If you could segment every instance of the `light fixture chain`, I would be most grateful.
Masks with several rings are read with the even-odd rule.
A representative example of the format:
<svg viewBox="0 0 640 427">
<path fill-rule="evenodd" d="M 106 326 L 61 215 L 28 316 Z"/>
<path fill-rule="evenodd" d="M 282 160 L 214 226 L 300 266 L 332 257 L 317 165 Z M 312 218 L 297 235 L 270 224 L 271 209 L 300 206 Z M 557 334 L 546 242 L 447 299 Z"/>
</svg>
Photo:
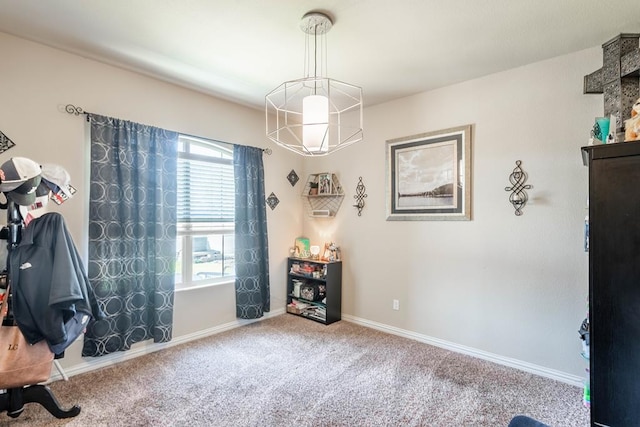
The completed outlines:
<svg viewBox="0 0 640 427">
<path fill-rule="evenodd" d="M 314 78 L 317 78 L 317 23 L 314 32 Z"/>
<path fill-rule="evenodd" d="M 318 24 L 316 23 L 314 30 L 314 82 L 314 95 L 317 94 L 317 40 Z"/>
<path fill-rule="evenodd" d="M 322 43 L 321 50 L 322 50 L 321 57 L 322 58 L 321 65 L 323 65 L 323 69 L 321 69 L 320 74 L 321 72 L 321 76 L 327 76 L 328 74 L 327 70 L 328 66 L 327 46 L 328 44 L 327 37 L 326 33 L 324 33 L 321 40 L 321 45 Z"/>
<path fill-rule="evenodd" d="M 304 66 L 304 74 L 306 78 L 310 77 L 310 56 L 311 54 L 309 50 L 309 33 L 305 33 L 305 45 Z"/>
</svg>

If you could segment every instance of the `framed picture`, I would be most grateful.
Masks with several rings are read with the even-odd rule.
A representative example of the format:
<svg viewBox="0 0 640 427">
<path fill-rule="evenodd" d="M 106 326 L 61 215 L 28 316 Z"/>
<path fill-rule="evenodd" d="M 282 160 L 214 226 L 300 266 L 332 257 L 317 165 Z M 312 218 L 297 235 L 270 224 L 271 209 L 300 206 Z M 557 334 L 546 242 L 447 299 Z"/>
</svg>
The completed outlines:
<svg viewBox="0 0 640 427">
<path fill-rule="evenodd" d="M 332 177 L 331 173 L 322 173 L 317 175 L 318 183 L 318 194 L 320 195 L 324 194 L 326 195 L 334 193 L 332 181 Z"/>
<path fill-rule="evenodd" d="M 308 258 L 310 255 L 310 242 L 308 238 L 304 237 L 299 237 L 295 239 L 294 252 L 293 256 L 299 258 Z"/>
<path fill-rule="evenodd" d="M 387 220 L 471 220 L 471 135 L 472 125 L 466 125 L 453 128 L 390 140 L 386 141 L 387 209 Z"/>
<path fill-rule="evenodd" d="M 323 261 L 330 261 L 330 260 L 332 256 L 332 252 L 330 248 L 330 244 L 329 243 L 325 243 L 324 248 L 322 252 L 321 259 Z"/>
<path fill-rule="evenodd" d="M 324 249 L 322 252 L 321 260 L 331 262 L 340 261 L 341 257 L 340 248 L 332 243 L 325 243 Z"/>
</svg>

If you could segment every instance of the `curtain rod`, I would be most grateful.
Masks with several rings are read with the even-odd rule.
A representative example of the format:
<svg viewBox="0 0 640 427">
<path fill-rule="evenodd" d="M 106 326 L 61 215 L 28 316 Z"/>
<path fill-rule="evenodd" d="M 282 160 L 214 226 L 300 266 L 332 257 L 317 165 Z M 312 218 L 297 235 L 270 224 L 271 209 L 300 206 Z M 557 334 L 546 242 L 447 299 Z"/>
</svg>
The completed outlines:
<svg viewBox="0 0 640 427">
<path fill-rule="evenodd" d="M 95 113 L 86 112 L 80 107 L 75 106 L 71 104 L 67 104 L 65 107 L 65 111 L 69 114 L 78 115 L 85 114 L 83 115 L 91 114 Z M 183 135 L 196 138 L 212 140 L 211 138 L 207 138 L 195 135 L 186 134 L 181 132 L 175 132 Z M 272 148 L 263 148 L 262 151 L 268 155 L 272 154 Z M 213 140 L 215 141 L 229 144 L 228 142 Z M 230 143 L 233 145 L 240 145 L 238 144 L 234 144 Z M 259 147 L 254 147 L 257 148 Z"/>
</svg>

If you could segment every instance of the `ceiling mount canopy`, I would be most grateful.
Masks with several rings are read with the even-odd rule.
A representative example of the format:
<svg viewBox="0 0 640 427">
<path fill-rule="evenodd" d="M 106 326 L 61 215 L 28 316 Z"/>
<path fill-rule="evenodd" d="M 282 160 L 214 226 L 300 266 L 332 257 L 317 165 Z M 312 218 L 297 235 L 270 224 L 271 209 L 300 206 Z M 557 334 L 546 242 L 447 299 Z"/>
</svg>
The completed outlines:
<svg viewBox="0 0 640 427">
<path fill-rule="evenodd" d="M 266 130 L 267 136 L 278 145 L 305 156 L 326 155 L 359 141 L 363 139 L 362 118 L 362 88 L 326 77 L 326 33 L 333 27 L 333 22 L 327 14 L 319 12 L 309 12 L 303 16 L 300 27 L 305 34 L 305 76 L 301 79 L 286 81 L 265 96 Z"/>
</svg>

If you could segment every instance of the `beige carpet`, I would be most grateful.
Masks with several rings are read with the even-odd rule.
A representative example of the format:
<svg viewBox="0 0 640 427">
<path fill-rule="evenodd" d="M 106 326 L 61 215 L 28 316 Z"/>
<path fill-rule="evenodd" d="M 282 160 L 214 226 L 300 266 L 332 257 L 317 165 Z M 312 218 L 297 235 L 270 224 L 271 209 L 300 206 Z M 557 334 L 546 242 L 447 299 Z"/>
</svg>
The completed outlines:
<svg viewBox="0 0 640 427">
<path fill-rule="evenodd" d="M 589 426 L 589 412 L 581 403 L 582 390 L 576 387 L 343 321 L 327 326 L 286 314 L 194 342 L 174 347 L 94 372 L 73 377 L 68 382 L 60 381 L 50 385 L 63 407 L 79 404 L 83 410 L 76 418 L 57 420 L 37 404 L 28 404 L 20 417 L 13 419 L 0 413 L 0 426 L 353 426 L 506 426 L 515 414 L 526 414 L 553 426 Z"/>
</svg>

